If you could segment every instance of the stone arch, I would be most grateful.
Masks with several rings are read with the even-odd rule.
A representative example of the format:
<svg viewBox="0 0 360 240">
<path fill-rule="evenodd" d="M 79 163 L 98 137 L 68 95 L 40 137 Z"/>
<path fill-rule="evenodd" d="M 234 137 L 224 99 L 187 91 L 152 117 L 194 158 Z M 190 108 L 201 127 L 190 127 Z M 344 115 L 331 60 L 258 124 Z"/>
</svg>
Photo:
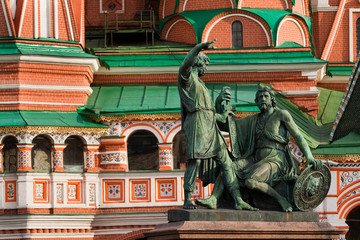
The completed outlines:
<svg viewBox="0 0 360 240">
<path fill-rule="evenodd" d="M 168 16 L 172 15 L 175 11 L 177 7 L 177 1 L 175 0 L 160 0 L 159 5 L 159 18 L 162 19 L 163 19 Z"/>
<path fill-rule="evenodd" d="M 202 38 L 202 42 L 204 42 L 217 38 L 217 41 L 213 45 L 219 48 L 232 48 L 231 33 L 231 23 L 234 21 L 241 21 L 243 25 L 243 47 L 268 47 L 273 46 L 270 27 L 269 26 L 264 19 L 253 13 L 247 11 L 239 10 L 230 10 L 217 15 L 207 24 L 203 32 Z M 218 34 L 220 32 L 223 34 Z"/>
<path fill-rule="evenodd" d="M 308 28 L 305 22 L 302 18 L 292 15 L 287 16 L 281 20 L 277 29 L 276 44 L 276 46 L 280 44 L 285 41 L 290 41 L 295 42 L 305 47 L 307 47 L 311 46 L 310 39 L 310 33 Z"/>
<path fill-rule="evenodd" d="M 340 219 L 346 219 L 347 215 L 349 214 L 351 210 L 360 205 L 360 180 L 358 180 L 350 184 L 344 189 L 342 191 L 338 199 L 338 214 Z"/>
<path fill-rule="evenodd" d="M 63 151 L 63 165 L 65 170 L 68 171 L 83 171 L 84 169 L 84 154 L 86 142 L 82 137 L 75 135 L 71 135 L 66 138 L 64 143 L 67 144 L 67 145 Z"/>
<path fill-rule="evenodd" d="M 162 40 L 178 42 L 186 43 L 191 44 L 196 44 L 197 42 L 196 34 L 195 30 L 193 26 L 186 18 L 179 16 L 177 16 L 167 22 L 164 26 L 161 32 L 161 38 Z"/>
<path fill-rule="evenodd" d="M 346 234 L 346 239 L 349 240 L 358 240 L 360 235 L 360 203 L 359 205 L 353 208 L 349 213 L 346 218 L 346 222 L 349 226 L 349 229 L 347 233 Z"/>
<path fill-rule="evenodd" d="M 32 143 L 34 144 L 31 151 L 32 167 L 35 171 L 47 171 L 47 172 L 51 171 L 51 163 L 52 165 L 51 156 L 53 142 L 54 144 L 53 139 L 49 136 L 45 134 L 41 134 L 39 135 L 38 135 L 32 139 Z"/>
<path fill-rule="evenodd" d="M 127 140 L 127 144 L 128 164 L 129 170 L 159 170 L 159 155 L 158 138 L 151 132 L 147 130 L 138 130 L 131 133 Z"/>
<path fill-rule="evenodd" d="M 140 130 L 146 130 L 152 133 L 157 139 L 159 143 L 161 143 L 165 142 L 164 139 L 165 139 L 161 132 L 153 126 L 149 124 L 143 123 L 138 123 L 140 124 L 135 124 L 131 125 L 125 129 L 123 131 L 120 135 L 123 136 L 125 136 L 125 141 L 127 141 L 129 136 L 134 132 Z"/>
<path fill-rule="evenodd" d="M 186 156 L 186 148 L 185 135 L 183 131 L 181 129 L 180 131 L 177 131 L 176 135 L 173 137 L 172 141 L 173 149 L 172 154 L 173 152 L 173 163 L 174 169 L 185 169 L 186 167 L 185 165 L 188 159 Z"/>
<path fill-rule="evenodd" d="M 17 171 L 18 166 L 17 165 L 17 159 L 18 149 L 16 145 L 18 143 L 18 139 L 15 136 L 11 135 L 7 135 L 2 139 L 3 149 L 2 147 L 3 165 L 3 170 L 6 172 L 12 172 Z"/>
</svg>

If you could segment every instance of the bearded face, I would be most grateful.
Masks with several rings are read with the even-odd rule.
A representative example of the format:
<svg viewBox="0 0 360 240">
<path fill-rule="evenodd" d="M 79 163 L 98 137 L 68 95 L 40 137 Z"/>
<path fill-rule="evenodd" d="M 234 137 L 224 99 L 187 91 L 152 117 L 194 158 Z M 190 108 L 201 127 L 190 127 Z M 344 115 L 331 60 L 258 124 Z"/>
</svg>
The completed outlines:
<svg viewBox="0 0 360 240">
<path fill-rule="evenodd" d="M 271 96 L 269 92 L 263 91 L 265 92 L 260 92 L 257 97 L 256 100 L 257 105 L 261 112 L 265 112 L 269 111 L 270 108 L 272 108 L 272 101 Z"/>
</svg>

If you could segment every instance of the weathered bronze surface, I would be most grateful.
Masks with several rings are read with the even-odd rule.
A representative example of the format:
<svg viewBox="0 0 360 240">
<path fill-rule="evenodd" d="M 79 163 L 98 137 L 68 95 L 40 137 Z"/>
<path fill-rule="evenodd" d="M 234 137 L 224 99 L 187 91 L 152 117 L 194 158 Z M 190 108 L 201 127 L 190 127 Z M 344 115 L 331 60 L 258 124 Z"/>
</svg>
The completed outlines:
<svg viewBox="0 0 360 240">
<path fill-rule="evenodd" d="M 322 165 L 319 169 L 315 170 L 311 167 L 307 167 L 300 175 L 297 180 L 295 184 L 294 191 L 294 203 L 299 210 L 304 211 L 308 211 L 313 209 L 319 205 L 323 201 L 327 194 L 330 187 L 331 181 L 331 174 L 329 169 L 326 165 Z"/>
</svg>

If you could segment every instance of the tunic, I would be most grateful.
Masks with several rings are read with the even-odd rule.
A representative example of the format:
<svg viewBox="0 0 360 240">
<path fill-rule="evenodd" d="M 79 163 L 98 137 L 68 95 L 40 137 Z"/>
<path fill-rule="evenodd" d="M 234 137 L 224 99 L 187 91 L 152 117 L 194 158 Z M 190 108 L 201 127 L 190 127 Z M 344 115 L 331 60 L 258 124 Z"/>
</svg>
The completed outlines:
<svg viewBox="0 0 360 240">
<path fill-rule="evenodd" d="M 178 81 L 178 88 L 181 102 L 182 120 L 182 128 L 185 134 L 186 144 L 186 151 L 188 159 L 206 159 L 214 157 L 222 148 L 226 148 L 227 144 L 220 131 L 216 123 L 214 104 L 208 91 L 204 83 L 198 76 L 196 71 L 191 71 L 189 77 L 185 77 L 179 74 Z"/>
</svg>

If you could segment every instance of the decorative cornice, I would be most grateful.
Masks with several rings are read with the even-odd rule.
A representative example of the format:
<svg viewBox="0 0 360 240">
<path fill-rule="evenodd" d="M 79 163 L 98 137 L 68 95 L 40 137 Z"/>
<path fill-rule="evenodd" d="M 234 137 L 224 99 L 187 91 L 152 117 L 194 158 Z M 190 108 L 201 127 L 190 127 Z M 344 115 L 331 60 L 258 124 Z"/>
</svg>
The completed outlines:
<svg viewBox="0 0 360 240">
<path fill-rule="evenodd" d="M 7 127 L 0 127 L 0 132 L 6 132 L 4 133 L 11 132 L 29 132 L 50 133 L 70 133 L 68 132 L 75 133 L 80 133 L 89 132 L 99 134 L 108 134 L 109 132 L 108 128 L 102 128 L 88 127 L 90 128 L 84 127 L 66 127 L 46 126 L 9 126 Z"/>
<path fill-rule="evenodd" d="M 154 114 L 156 113 L 150 114 L 135 114 L 115 115 L 102 115 L 98 118 L 93 117 L 89 116 L 92 120 L 101 121 L 111 122 L 114 121 L 142 121 L 149 120 L 153 121 L 160 120 L 181 120 L 181 113 L 179 112 L 177 113 L 164 113 Z M 235 117 L 238 118 L 242 118 L 248 116 L 257 114 L 259 112 L 235 112 Z"/>
<path fill-rule="evenodd" d="M 153 120 L 151 121 L 160 120 L 180 120 L 181 118 L 181 114 L 179 113 L 159 113 L 157 114 L 135 114 L 115 115 L 101 115 L 97 120 L 110 122 L 115 121 L 136 121 Z"/>
<path fill-rule="evenodd" d="M 314 155 L 314 158 L 323 160 L 327 160 L 337 162 L 343 163 L 354 162 L 360 162 L 360 154 L 348 154 L 344 155 Z"/>
</svg>

